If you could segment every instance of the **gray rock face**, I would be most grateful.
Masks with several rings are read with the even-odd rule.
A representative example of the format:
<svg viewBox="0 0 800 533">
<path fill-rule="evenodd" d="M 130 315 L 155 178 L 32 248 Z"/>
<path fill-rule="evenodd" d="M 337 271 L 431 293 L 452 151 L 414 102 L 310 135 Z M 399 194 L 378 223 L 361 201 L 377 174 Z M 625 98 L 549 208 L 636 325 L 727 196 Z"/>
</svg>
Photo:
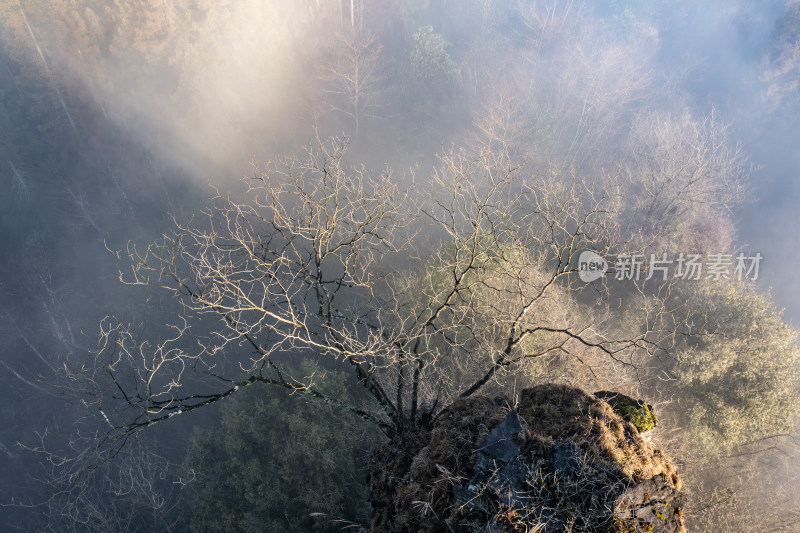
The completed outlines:
<svg viewBox="0 0 800 533">
<path fill-rule="evenodd" d="M 473 524 L 486 523 L 485 530 L 476 526 L 462 531 L 491 531 L 502 532 L 515 530 L 496 518 L 497 510 L 508 509 L 528 518 L 526 526 L 536 526 L 541 533 L 555 533 L 566 531 L 569 517 L 559 510 L 578 502 L 595 501 L 589 507 L 614 509 L 607 516 L 603 527 L 596 529 L 570 529 L 570 531 L 617 531 L 634 532 L 679 533 L 683 531 L 681 509 L 684 504 L 683 496 L 661 476 L 639 482 L 632 482 L 620 476 L 614 478 L 606 473 L 600 476 L 591 473 L 592 467 L 586 464 L 585 452 L 574 442 L 566 441 L 553 444 L 550 450 L 550 460 L 532 464 L 519 454 L 520 446 L 513 441 L 518 427 L 517 413 L 512 411 L 482 444 L 478 451 L 475 472 L 466 487 L 453 485 L 454 501 L 468 511 Z M 581 505 L 573 505 L 573 511 L 578 512 Z M 510 456 L 512 450 L 517 450 L 518 455 Z M 564 487 L 559 494 L 558 486 Z"/>
<path fill-rule="evenodd" d="M 488 437 L 479 445 L 477 452 L 477 461 L 474 467 L 475 473 L 465 489 L 454 485 L 454 494 L 458 502 L 465 503 L 477 501 L 483 491 L 488 490 L 492 496 L 510 508 L 523 509 L 527 503 L 527 493 L 524 485 L 528 474 L 528 469 L 518 458 L 520 447 L 516 440 L 522 429 L 517 411 L 513 409 L 490 433 Z"/>
<path fill-rule="evenodd" d="M 553 454 L 552 465 L 554 470 L 561 476 L 572 476 L 580 472 L 583 458 L 583 452 L 579 446 L 572 442 L 564 442 L 556 445 Z"/>
<path fill-rule="evenodd" d="M 512 410 L 490 433 L 477 449 L 477 460 L 473 469 L 475 473 L 465 487 L 454 485 L 454 497 L 459 503 L 475 506 L 482 492 L 488 488 L 493 495 L 510 507 L 523 508 L 525 504 L 525 493 L 523 485 L 528 471 L 518 459 L 520 445 L 515 441 L 522 429 L 517 411 Z"/>
<path fill-rule="evenodd" d="M 477 451 L 479 455 L 485 458 L 489 461 L 495 461 L 505 463 L 518 455 L 519 451 L 519 446 L 514 440 L 518 433 L 522 431 L 522 427 L 516 410 L 512 410 L 508 414 L 490 433 L 486 439 L 481 443 Z"/>
</svg>

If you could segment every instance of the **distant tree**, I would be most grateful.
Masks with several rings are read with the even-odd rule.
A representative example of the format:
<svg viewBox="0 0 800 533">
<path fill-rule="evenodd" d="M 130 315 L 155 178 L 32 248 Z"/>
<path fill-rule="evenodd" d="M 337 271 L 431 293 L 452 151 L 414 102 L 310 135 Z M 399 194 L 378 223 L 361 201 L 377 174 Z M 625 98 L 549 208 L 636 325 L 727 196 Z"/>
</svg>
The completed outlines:
<svg viewBox="0 0 800 533">
<path fill-rule="evenodd" d="M 771 111 L 797 111 L 798 95 L 800 88 L 800 32 L 798 32 L 798 22 L 800 22 L 800 6 L 795 2 L 786 2 L 785 10 L 778 19 L 772 34 L 772 47 L 762 60 L 762 96 Z"/>
<path fill-rule="evenodd" d="M 753 283 L 721 280 L 704 282 L 696 281 L 675 291 L 675 302 L 692 308 L 695 313 L 687 324 L 691 338 L 680 337 L 671 357 L 665 358 L 656 387 L 671 400 L 660 409 L 667 423 L 678 430 L 667 430 L 658 436 L 684 464 L 683 473 L 690 495 L 686 513 L 690 530 L 753 533 L 794 530 L 800 522 L 794 465 L 800 453 L 796 436 L 796 421 L 800 406 L 797 371 L 800 358 L 797 329 L 786 324 L 768 294 L 761 294 Z"/>
<path fill-rule="evenodd" d="M 675 293 L 675 300 L 694 310 L 686 331 L 687 335 L 673 352 L 674 359 L 668 370 L 675 380 L 671 388 L 678 394 L 675 406 L 680 426 L 685 427 L 684 438 L 692 444 L 695 455 L 701 450 L 707 455 L 715 456 L 731 452 L 734 448 L 777 434 L 788 434 L 792 432 L 800 404 L 797 393 L 798 381 L 797 369 L 800 362 L 798 331 L 783 322 L 780 311 L 775 308 L 768 295 L 760 294 L 752 283 L 735 280 L 708 280 L 693 282 Z"/>
<path fill-rule="evenodd" d="M 336 37 L 329 53 L 325 55 L 322 76 L 325 82 L 329 105 L 331 109 L 350 117 L 354 124 L 355 137 L 358 138 L 362 121 L 367 117 L 377 117 L 384 102 L 383 96 L 386 90 L 384 86 L 385 78 L 380 45 L 375 36 L 365 32 L 345 31 Z"/>
<path fill-rule="evenodd" d="M 432 26 L 423 26 L 413 34 L 411 48 L 409 52 L 407 77 L 411 94 L 417 98 L 426 98 L 444 92 L 456 73 L 456 67 L 447 50 L 449 46 L 441 34 L 435 32 Z"/>
<path fill-rule="evenodd" d="M 515 95 L 513 88 L 501 86 L 490 93 L 482 102 L 474 114 L 473 123 L 477 131 L 475 137 L 477 142 L 484 142 L 499 146 L 513 155 L 519 156 L 529 151 L 535 123 L 535 112 L 527 106 L 523 99 Z"/>
<path fill-rule="evenodd" d="M 192 473 L 194 481 L 186 485 L 191 513 L 185 513 L 191 530 L 200 532 L 225 531 L 279 532 L 290 531 L 339 531 L 348 523 L 366 523 L 369 517 L 365 476 L 365 455 L 368 451 L 370 439 L 367 427 L 333 407 L 291 397 L 289 392 L 256 385 L 222 405 L 219 423 L 196 428 L 184 468 Z M 325 372 L 308 359 L 299 364 L 299 372 L 313 377 L 319 389 L 342 401 L 348 400 L 343 372 Z"/>
<path fill-rule="evenodd" d="M 643 113 L 634 120 L 629 138 L 625 168 L 628 190 L 624 193 L 629 199 L 630 210 L 627 216 L 635 225 L 643 224 L 651 228 L 650 235 L 662 241 L 660 246 L 683 245 L 687 251 L 707 251 L 711 253 L 721 253 L 730 247 L 733 235 L 724 231 L 717 231 L 717 242 L 707 242 L 712 232 L 699 230 L 711 221 L 716 221 L 717 226 L 725 226 L 732 209 L 743 202 L 747 196 L 745 180 L 751 170 L 741 146 L 732 144 L 729 138 L 729 125 L 721 122 L 715 111 L 699 120 L 685 112 L 677 117 L 655 113 Z"/>
<path fill-rule="evenodd" d="M 520 22 L 529 30 L 527 48 L 536 55 L 560 45 L 574 36 L 574 29 L 585 21 L 583 5 L 572 0 L 565 2 L 547 1 L 520 4 L 519 9 Z"/>
<path fill-rule="evenodd" d="M 697 464 L 691 461 L 683 467 L 684 481 L 688 484 L 690 492 L 690 503 L 685 510 L 689 531 L 713 531 L 723 533 L 763 533 L 779 531 L 795 531 L 800 523 L 800 497 L 795 489 L 797 480 L 794 467 L 800 454 L 795 437 L 782 435 L 759 441 L 707 463 Z"/>
<path fill-rule="evenodd" d="M 607 27 L 597 22 L 586 5 L 578 2 L 547 2 L 519 2 L 506 16 L 495 21 L 489 38 L 476 40 L 459 65 L 459 71 L 470 92 L 475 94 L 474 108 L 479 115 L 486 115 L 486 106 L 502 98 L 519 110 L 515 120 L 526 122 L 527 136 L 520 145 L 528 151 L 531 164 L 541 173 L 555 169 L 565 175 L 575 170 L 584 175 L 596 174 L 599 168 L 614 173 L 619 165 L 619 150 L 629 130 L 630 119 L 654 91 L 651 73 L 644 67 L 649 61 L 649 49 L 635 41 L 606 41 Z"/>
</svg>

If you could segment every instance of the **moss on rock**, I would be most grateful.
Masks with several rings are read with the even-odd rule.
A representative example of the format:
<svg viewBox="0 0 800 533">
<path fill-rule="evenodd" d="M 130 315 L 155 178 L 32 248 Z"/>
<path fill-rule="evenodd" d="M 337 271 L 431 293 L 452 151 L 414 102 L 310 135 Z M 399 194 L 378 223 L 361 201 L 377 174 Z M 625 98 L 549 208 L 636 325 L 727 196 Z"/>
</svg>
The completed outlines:
<svg viewBox="0 0 800 533">
<path fill-rule="evenodd" d="M 639 432 L 644 432 L 653 429 L 657 424 L 657 418 L 651 406 L 645 402 L 622 394 L 606 391 L 600 391 L 593 394 L 597 397 L 607 402 L 612 408 L 617 413 L 625 420 L 633 424 Z"/>
</svg>

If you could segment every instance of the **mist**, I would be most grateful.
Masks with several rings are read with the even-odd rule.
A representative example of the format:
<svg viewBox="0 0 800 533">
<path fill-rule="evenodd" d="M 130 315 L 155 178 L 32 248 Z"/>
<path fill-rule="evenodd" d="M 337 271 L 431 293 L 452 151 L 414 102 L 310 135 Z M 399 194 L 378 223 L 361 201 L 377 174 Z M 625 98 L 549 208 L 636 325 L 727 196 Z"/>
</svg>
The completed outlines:
<svg viewBox="0 0 800 533">
<path fill-rule="evenodd" d="M 664 237 L 659 243 L 673 247 L 708 239 L 707 253 L 759 252 L 764 257 L 756 284 L 783 311 L 784 322 L 800 328 L 800 223 L 795 212 L 800 194 L 800 54 L 800 4 L 796 0 L 673 2 L 487 0 L 329 1 L 324 0 L 218 1 L 11 0 L 0 5 L 0 379 L 3 428 L 0 432 L 0 519 L 10 531 L 61 530 L 69 513 L 54 482 L 60 457 L 74 455 L 75 433 L 97 431 L 98 415 L 71 392 L 66 370 L 88 366 L 104 316 L 142 322 L 142 331 L 167 332 L 165 316 L 181 310 L 175 298 L 119 283 L 133 244 L 141 249 L 175 227 L 200 218 L 215 196 L 247 197 L 246 179 L 280 156 L 299 152 L 308 143 L 338 135 L 349 141 L 345 162 L 379 172 L 388 165 L 399 184 L 429 190 L 440 155 L 455 147 L 498 142 L 535 173 L 586 178 L 591 183 L 636 172 L 648 145 L 646 121 L 720 125 L 720 151 L 741 149 L 741 198 L 693 210 L 680 237 Z M 156 475 L 175 531 L 186 531 L 180 477 L 174 466 L 184 462 L 193 428 L 214 428 L 222 408 L 216 405 L 169 421 L 132 438 L 131 449 L 149 449 L 162 460 Z M 766 484 L 790 506 L 797 488 L 796 450 L 778 441 L 747 475 Z M 733 486 L 756 512 L 776 517 L 775 502 L 698 466 L 692 494 L 709 501 Z M 128 531 L 162 531 L 106 492 L 103 483 L 86 483 L 79 492 L 112 514 L 131 516 Z M 74 531 L 104 531 L 101 523 L 87 520 L 76 505 Z M 108 468 L 118 477 L 137 457 L 124 451 Z M 666 433 L 655 438 L 670 447 L 673 437 Z M 619 206 L 620 212 L 639 214 L 638 207 Z M 415 59 L 423 51 L 438 62 Z M 795 520 L 784 531 L 798 530 Z"/>
</svg>

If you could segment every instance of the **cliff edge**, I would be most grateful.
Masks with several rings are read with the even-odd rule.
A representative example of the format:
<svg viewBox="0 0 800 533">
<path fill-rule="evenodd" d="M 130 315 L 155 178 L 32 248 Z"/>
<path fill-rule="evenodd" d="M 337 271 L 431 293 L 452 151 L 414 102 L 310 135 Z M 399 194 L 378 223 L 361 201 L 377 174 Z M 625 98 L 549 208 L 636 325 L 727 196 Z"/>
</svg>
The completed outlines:
<svg viewBox="0 0 800 533">
<path fill-rule="evenodd" d="M 369 479 L 373 512 L 371 527 L 374 532 L 489 532 L 534 531 L 545 533 L 590 532 L 627 533 L 642 532 L 685 533 L 681 511 L 683 504 L 680 480 L 670 459 L 652 446 L 639 434 L 656 424 L 650 405 L 606 390 L 593 394 L 568 386 L 549 384 L 523 390 L 516 405 L 510 405 L 505 399 L 478 397 L 458 400 L 439 415 L 428 428 L 406 432 L 372 452 Z"/>
</svg>

